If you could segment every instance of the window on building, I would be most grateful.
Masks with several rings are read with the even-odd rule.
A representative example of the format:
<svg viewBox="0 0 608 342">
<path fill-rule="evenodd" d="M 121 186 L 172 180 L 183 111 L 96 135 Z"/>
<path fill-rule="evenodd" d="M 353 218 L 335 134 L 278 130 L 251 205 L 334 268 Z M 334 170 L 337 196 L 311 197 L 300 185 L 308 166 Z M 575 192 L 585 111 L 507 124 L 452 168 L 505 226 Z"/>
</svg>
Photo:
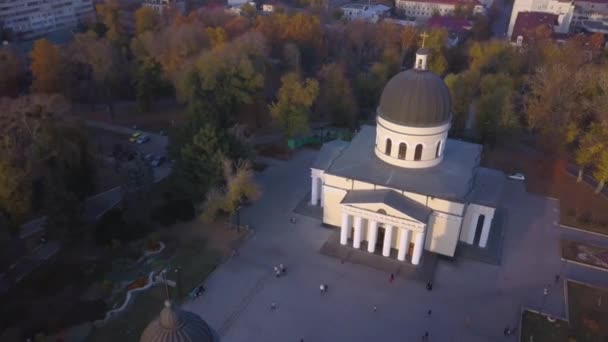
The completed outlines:
<svg viewBox="0 0 608 342">
<path fill-rule="evenodd" d="M 414 160 L 417 161 L 421 160 L 421 159 L 423 148 L 422 144 L 418 144 L 415 149 L 415 151 Z"/>
<path fill-rule="evenodd" d="M 389 139 L 386 140 L 385 150 L 385 154 L 390 156 L 391 155 L 392 141 Z"/>
<path fill-rule="evenodd" d="M 439 157 L 440 156 L 441 146 L 441 142 L 440 140 L 437 144 L 436 151 L 436 157 Z"/>
<path fill-rule="evenodd" d="M 405 160 L 406 156 L 407 146 L 405 143 L 400 143 L 398 153 L 398 158 L 404 160 Z"/>
</svg>

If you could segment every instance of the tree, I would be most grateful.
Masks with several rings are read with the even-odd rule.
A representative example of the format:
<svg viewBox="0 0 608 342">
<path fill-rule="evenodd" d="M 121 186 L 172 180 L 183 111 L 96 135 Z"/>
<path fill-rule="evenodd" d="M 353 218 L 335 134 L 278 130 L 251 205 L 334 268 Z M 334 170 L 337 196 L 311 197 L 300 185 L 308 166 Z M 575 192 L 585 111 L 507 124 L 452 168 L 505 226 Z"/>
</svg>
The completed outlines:
<svg viewBox="0 0 608 342">
<path fill-rule="evenodd" d="M 445 78 L 445 82 L 450 91 L 451 97 L 452 112 L 454 116 L 452 120 L 451 130 L 457 136 L 461 135 L 466 127 L 467 119 L 469 118 L 471 106 L 475 99 L 477 98 L 479 90 L 479 73 L 473 70 L 469 70 L 459 74 L 448 74 Z"/>
<path fill-rule="evenodd" d="M 155 31 L 159 30 L 160 26 L 160 17 L 157 11 L 147 6 L 143 6 L 136 10 L 135 15 L 135 30 L 137 35 L 143 34 L 144 32 L 151 31 Z"/>
<path fill-rule="evenodd" d="M 0 158 L 0 212 L 4 216 L 8 218 L 9 226 L 14 233 L 28 212 L 29 214 L 32 192 L 29 180 L 29 164 L 19 166 L 15 165 L 7 158 Z"/>
<path fill-rule="evenodd" d="M 425 46 L 429 49 L 430 54 L 428 64 L 427 63 L 428 69 L 434 72 L 439 75 L 443 75 L 447 71 L 448 67 L 448 63 L 445 54 L 445 47 L 447 42 L 448 36 L 448 31 L 441 29 L 432 29 L 425 42 Z"/>
<path fill-rule="evenodd" d="M 220 182 L 222 178 L 223 164 L 223 160 L 229 153 L 229 145 L 224 134 L 219 131 L 211 125 L 205 125 L 196 133 L 191 143 L 183 147 L 177 165 L 174 179 L 179 183 L 178 187 L 193 199 L 198 200 L 202 199 L 208 191 Z"/>
<path fill-rule="evenodd" d="M 20 84 L 24 75 L 23 74 L 21 59 L 15 54 L 13 50 L 7 47 L 0 47 L 0 75 L 3 75 L 0 78 L 0 97 L 16 95 L 20 89 Z"/>
<path fill-rule="evenodd" d="M 45 39 L 40 39 L 35 41 L 32 51 L 30 54 L 31 62 L 31 70 L 33 78 L 32 87 L 33 91 L 49 93 L 59 92 L 62 78 L 62 59 L 58 48 Z"/>
<path fill-rule="evenodd" d="M 471 30 L 471 33 L 474 40 L 481 41 L 487 40 L 491 37 L 492 33 L 491 25 L 490 20 L 487 15 L 477 14 L 473 17 L 473 26 Z"/>
<path fill-rule="evenodd" d="M 592 165 L 598 161 L 605 143 L 608 142 L 603 139 L 608 138 L 607 129 L 604 125 L 593 123 L 586 132 L 585 132 L 580 140 L 579 145 L 575 153 L 575 160 L 579 168 L 577 182 L 581 182 L 584 173 L 584 169 Z"/>
<path fill-rule="evenodd" d="M 289 138 L 293 137 L 300 134 L 306 134 L 309 130 L 309 123 L 310 109 L 312 105 L 317 97 L 319 90 L 319 86 L 317 81 L 312 79 L 300 80 L 300 76 L 293 72 L 285 74 L 281 79 L 281 88 L 279 89 L 278 100 L 270 105 L 270 110 L 273 117 L 278 120 Z"/>
<path fill-rule="evenodd" d="M 136 82 L 136 97 L 138 105 L 140 111 L 145 112 L 149 111 L 152 103 L 155 99 L 159 98 L 168 87 L 162 76 L 161 65 L 148 58 L 139 63 L 136 75 L 135 84 Z"/>
<path fill-rule="evenodd" d="M 105 36 L 110 42 L 115 43 L 122 43 L 125 38 L 125 31 L 123 26 L 120 20 L 120 10 L 121 12 L 120 4 L 118 0 L 105 0 L 105 1 L 96 5 L 96 11 L 99 19 L 107 29 Z"/>
<path fill-rule="evenodd" d="M 264 82 L 264 75 L 260 70 L 264 66 L 257 61 L 263 58 L 264 51 L 259 49 L 254 41 L 251 46 L 246 46 L 247 41 L 237 40 L 225 48 L 209 51 L 200 56 L 193 67 L 180 81 L 177 85 L 178 96 L 190 102 L 203 101 L 214 108 L 214 114 L 218 114 L 215 124 L 225 128 L 232 126 L 243 105 L 252 103 L 254 96 L 262 89 Z"/>
<path fill-rule="evenodd" d="M 608 150 L 605 146 L 601 152 L 598 159 L 595 169 L 593 173 L 594 178 L 599 182 L 595 190 L 595 193 L 598 194 L 602 191 L 605 185 L 606 181 L 608 181 Z"/>
<path fill-rule="evenodd" d="M 514 111 L 513 100 L 514 96 L 513 91 L 513 81 L 509 75 L 503 74 L 489 74 L 482 77 L 480 83 L 480 96 L 476 104 L 476 118 L 477 128 L 483 143 L 495 144 L 499 137 L 507 136 L 518 126 Z"/>
<path fill-rule="evenodd" d="M 332 123 L 339 126 L 344 126 L 352 128 L 356 125 L 357 119 L 358 109 L 353 95 L 353 91 L 349 80 L 345 77 L 344 68 L 340 65 L 334 63 L 323 66 L 318 75 L 320 89 L 319 95 L 315 109 L 318 116 L 331 119 Z"/>
</svg>

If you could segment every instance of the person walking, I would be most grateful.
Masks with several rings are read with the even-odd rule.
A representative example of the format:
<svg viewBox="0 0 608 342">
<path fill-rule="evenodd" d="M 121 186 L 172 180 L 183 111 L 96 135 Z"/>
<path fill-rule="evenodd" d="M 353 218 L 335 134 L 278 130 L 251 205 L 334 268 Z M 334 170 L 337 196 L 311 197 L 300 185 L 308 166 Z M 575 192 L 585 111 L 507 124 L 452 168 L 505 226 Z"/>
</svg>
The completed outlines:
<svg viewBox="0 0 608 342">
<path fill-rule="evenodd" d="M 319 288 L 320 288 L 320 293 L 323 294 L 326 290 L 325 285 L 323 284 L 321 284 Z"/>
<path fill-rule="evenodd" d="M 423 336 L 422 335 L 422 340 L 428 340 L 429 336 L 429 332 L 427 331 L 426 330 Z"/>
<path fill-rule="evenodd" d="M 277 307 L 277 304 L 274 302 L 272 302 L 270 308 L 271 311 L 276 311 Z"/>
<path fill-rule="evenodd" d="M 430 281 L 428 282 L 427 283 L 426 287 L 428 291 L 432 291 L 433 286 L 431 282 Z"/>
<path fill-rule="evenodd" d="M 377 307 L 375 304 L 373 307 L 373 311 L 376 312 L 377 311 Z"/>
<path fill-rule="evenodd" d="M 389 278 L 389 282 L 391 283 L 393 282 L 395 278 L 393 273 L 391 273 Z"/>
<path fill-rule="evenodd" d="M 428 316 L 431 316 L 432 312 L 432 311 L 430 308 L 427 313 Z"/>
</svg>

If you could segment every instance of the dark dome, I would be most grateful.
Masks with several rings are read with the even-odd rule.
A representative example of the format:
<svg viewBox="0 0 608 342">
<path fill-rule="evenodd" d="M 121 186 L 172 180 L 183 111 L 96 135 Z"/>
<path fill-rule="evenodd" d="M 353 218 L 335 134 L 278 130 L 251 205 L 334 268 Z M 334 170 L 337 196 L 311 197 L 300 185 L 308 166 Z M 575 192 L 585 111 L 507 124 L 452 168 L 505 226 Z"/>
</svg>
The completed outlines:
<svg viewBox="0 0 608 342">
<path fill-rule="evenodd" d="M 428 127 L 439 126 L 450 121 L 451 115 L 450 95 L 449 90 L 441 78 L 432 72 L 424 70 L 409 69 L 398 74 L 389 80 L 383 90 L 377 112 L 380 117 L 395 124 L 414 127 Z"/>
<path fill-rule="evenodd" d="M 214 342 L 213 332 L 206 322 L 197 315 L 191 312 L 173 308 L 170 302 L 166 301 L 164 309 L 161 312 L 159 317 L 152 321 L 144 330 L 140 338 L 140 342 Z"/>
</svg>

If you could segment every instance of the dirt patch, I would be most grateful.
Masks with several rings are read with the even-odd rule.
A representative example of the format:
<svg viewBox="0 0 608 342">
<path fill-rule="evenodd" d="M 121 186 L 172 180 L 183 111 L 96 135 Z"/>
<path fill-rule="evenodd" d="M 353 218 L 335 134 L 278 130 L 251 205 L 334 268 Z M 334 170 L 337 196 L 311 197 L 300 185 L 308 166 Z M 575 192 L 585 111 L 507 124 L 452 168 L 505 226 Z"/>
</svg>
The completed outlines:
<svg viewBox="0 0 608 342">
<path fill-rule="evenodd" d="M 608 235 L 608 199 L 594 193 L 591 187 L 583 183 L 577 183 L 576 178 L 567 173 L 565 160 L 551 158 L 536 151 L 500 147 L 484 151 L 482 165 L 492 168 L 503 170 L 507 173 L 516 172 L 523 172 L 526 176 L 527 191 L 546 196 L 560 199 L 560 223 Z"/>
<path fill-rule="evenodd" d="M 608 303 L 605 298 L 608 298 L 608 289 L 596 287 L 573 281 L 567 281 L 567 287 L 568 309 L 571 329 L 577 341 L 608 341 L 608 310 Z"/>
<path fill-rule="evenodd" d="M 568 260 L 608 270 L 608 249 L 602 247 L 566 240 L 562 240 L 561 245 L 562 257 Z"/>
<path fill-rule="evenodd" d="M 568 335 L 569 331 L 568 322 L 563 320 L 550 318 L 550 321 L 547 316 L 527 310 L 522 313 L 521 341 L 548 342 L 568 342 Z"/>
</svg>

